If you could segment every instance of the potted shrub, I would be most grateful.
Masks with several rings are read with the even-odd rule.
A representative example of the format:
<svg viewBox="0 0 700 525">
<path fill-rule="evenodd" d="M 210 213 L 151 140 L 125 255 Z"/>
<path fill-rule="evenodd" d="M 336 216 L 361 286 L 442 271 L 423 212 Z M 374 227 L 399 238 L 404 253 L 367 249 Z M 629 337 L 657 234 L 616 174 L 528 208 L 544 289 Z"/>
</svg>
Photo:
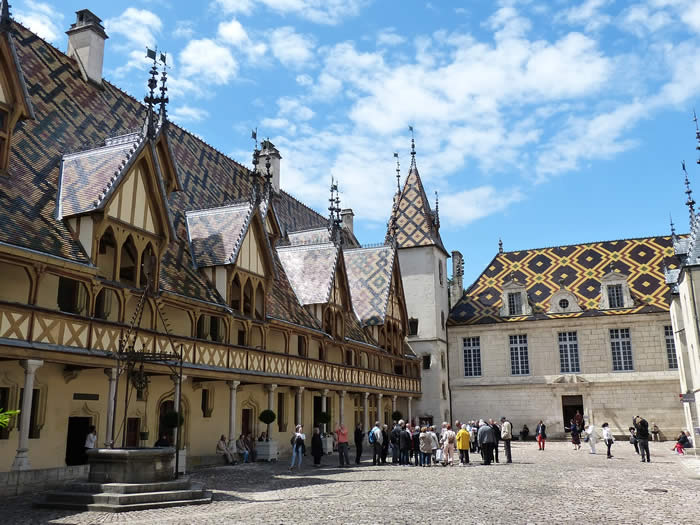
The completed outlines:
<svg viewBox="0 0 700 525">
<path fill-rule="evenodd" d="M 184 417 L 182 414 L 175 411 L 170 411 L 163 415 L 163 425 L 170 429 L 176 429 L 178 426 L 182 426 L 184 423 Z"/>
<path fill-rule="evenodd" d="M 267 426 L 266 435 L 266 441 L 261 442 L 257 442 L 256 451 L 257 449 L 257 459 L 268 461 L 276 461 L 277 457 L 277 443 L 270 439 L 270 426 L 276 419 L 276 415 L 271 409 L 264 409 L 259 415 L 258 419 Z"/>
<path fill-rule="evenodd" d="M 327 431 L 327 427 L 331 420 L 331 415 L 327 412 L 320 412 L 317 418 L 317 422 L 321 425 L 322 442 L 323 446 L 323 450 L 325 454 L 331 454 L 333 451 L 333 439 L 332 435 Z"/>
<path fill-rule="evenodd" d="M 149 437 L 149 432 L 147 431 L 141 431 L 140 433 L 139 431 L 140 440 L 143 441 L 148 441 Z"/>
<path fill-rule="evenodd" d="M 392 420 L 397 422 L 402 419 L 403 419 L 403 416 L 401 412 L 397 410 L 393 412 L 392 413 Z"/>
</svg>

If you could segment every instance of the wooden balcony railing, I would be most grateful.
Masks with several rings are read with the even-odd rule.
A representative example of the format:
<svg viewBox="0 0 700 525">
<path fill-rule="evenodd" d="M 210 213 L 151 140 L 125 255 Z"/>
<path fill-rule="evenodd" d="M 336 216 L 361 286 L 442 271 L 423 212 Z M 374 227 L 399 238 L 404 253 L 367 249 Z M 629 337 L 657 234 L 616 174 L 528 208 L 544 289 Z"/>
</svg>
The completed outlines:
<svg viewBox="0 0 700 525">
<path fill-rule="evenodd" d="M 262 350 L 177 336 L 170 338 L 158 332 L 139 328 L 136 347 L 150 351 L 179 353 L 182 346 L 185 363 L 229 369 L 242 373 L 246 371 L 267 373 L 296 379 L 303 378 L 313 381 L 338 383 L 352 386 L 419 394 L 421 390 L 420 379 L 379 372 Z M 128 328 L 124 325 L 40 308 L 36 308 L 0 301 L 0 338 L 11 339 L 81 349 L 118 352 L 120 340 Z"/>
</svg>

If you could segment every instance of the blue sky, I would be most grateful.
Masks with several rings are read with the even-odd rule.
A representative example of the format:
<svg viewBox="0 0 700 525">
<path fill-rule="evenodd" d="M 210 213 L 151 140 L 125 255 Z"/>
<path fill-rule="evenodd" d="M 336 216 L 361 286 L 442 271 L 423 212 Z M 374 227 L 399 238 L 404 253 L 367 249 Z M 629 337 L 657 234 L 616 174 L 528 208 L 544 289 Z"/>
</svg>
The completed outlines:
<svg viewBox="0 0 700 525">
<path fill-rule="evenodd" d="M 496 253 L 499 236 L 508 250 L 668 233 L 671 212 L 680 232 L 689 229 L 680 161 L 687 160 L 691 181 L 700 192 L 692 110 L 700 101 L 700 3 L 696 0 L 517 0 L 460 2 L 399 0 L 215 0 L 199 2 L 168 0 L 112 2 L 15 0 L 13 15 L 64 51 L 67 45 L 65 33 L 78 9 L 88 8 L 104 20 L 108 35 L 103 76 L 140 99 L 144 96 L 148 67 L 143 57 L 146 44 L 167 51 L 170 63 L 170 118 L 244 164 L 250 164 L 250 129 L 258 127 L 260 137 L 269 136 L 282 152 L 282 187 L 324 214 L 331 174 L 340 180 L 342 206 L 355 209 L 357 234 L 363 244 L 382 241 L 395 187 L 393 151 L 399 151 L 403 177 L 410 162 L 408 124 L 415 126 L 419 169 L 429 195 L 440 192 L 441 233 L 448 251 L 458 249 L 465 255 L 465 285 L 474 279 Z"/>
</svg>

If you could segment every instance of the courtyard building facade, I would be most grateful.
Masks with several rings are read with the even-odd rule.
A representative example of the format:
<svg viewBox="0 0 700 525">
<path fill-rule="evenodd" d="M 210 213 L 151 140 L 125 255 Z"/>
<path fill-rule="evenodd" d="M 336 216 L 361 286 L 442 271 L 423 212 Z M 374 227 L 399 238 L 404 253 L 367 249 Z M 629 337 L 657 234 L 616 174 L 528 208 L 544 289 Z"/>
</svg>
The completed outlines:
<svg viewBox="0 0 700 525">
<path fill-rule="evenodd" d="M 176 438 L 170 415 L 180 411 L 182 460 L 194 465 L 213 455 L 218 437 L 223 434 L 232 445 L 242 433 L 256 438 L 265 430 L 285 454 L 295 424 L 318 425 L 327 413 L 332 425 L 389 421 L 394 410 L 410 417 L 421 394 L 421 364 L 405 341 L 409 324 L 400 258 L 393 238 L 378 247 L 362 248 L 353 234 L 352 210 L 341 210 L 336 192 L 330 216 L 320 215 L 281 189 L 281 153 L 267 140 L 254 150 L 255 170 L 249 170 L 167 119 L 165 91 L 151 90 L 146 106 L 101 78 L 106 35 L 99 18 L 87 10 L 79 11 L 68 33 L 68 54 L 61 52 L 10 18 L 5 1 L 0 24 L 0 363 L 0 408 L 22 410 L 0 434 L 0 471 L 59 468 L 81 462 L 88 427 L 96 426 L 99 446 L 150 446 L 164 435 L 171 442 Z M 126 350 L 160 355 L 162 359 L 143 359 L 128 373 L 119 357 Z M 168 81 L 154 59 L 151 81 L 160 90 Z M 267 427 L 257 418 L 264 409 L 274 410 L 277 419 Z M 182 355 L 182 379 L 171 366 Z"/>
<path fill-rule="evenodd" d="M 454 418 L 462 420 L 484 417 L 509 417 L 516 434 L 526 424 L 532 433 L 540 419 L 546 424 L 548 437 L 564 437 L 577 411 L 598 427 L 607 421 L 615 434 L 625 435 L 633 417 L 639 414 L 658 426 L 664 439 L 674 439 L 685 425 L 678 393 L 679 362 L 670 311 L 671 295 L 665 283 L 664 268 L 672 269 L 678 266 L 671 237 L 650 237 L 508 252 L 500 249 L 492 261 L 452 308 L 449 323 L 450 371 Z M 453 282 L 459 282 L 461 275 L 453 275 Z"/>
</svg>

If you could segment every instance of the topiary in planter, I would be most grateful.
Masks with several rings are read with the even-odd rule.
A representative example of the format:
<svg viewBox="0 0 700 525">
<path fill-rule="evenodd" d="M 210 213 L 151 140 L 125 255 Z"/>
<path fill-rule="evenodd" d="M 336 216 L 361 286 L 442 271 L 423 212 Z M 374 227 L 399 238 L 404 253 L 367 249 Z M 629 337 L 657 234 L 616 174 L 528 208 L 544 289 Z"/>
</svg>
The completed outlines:
<svg viewBox="0 0 700 525">
<path fill-rule="evenodd" d="M 399 422 L 398 421 L 403 419 L 403 416 L 401 412 L 397 410 L 397 411 L 392 412 L 392 420 L 395 421 Z"/>
<path fill-rule="evenodd" d="M 260 413 L 259 418 L 260 421 L 265 424 L 268 425 L 272 424 L 276 419 L 276 415 L 272 410 L 266 409 Z"/>
<path fill-rule="evenodd" d="M 327 425 L 330 423 L 331 419 L 331 415 L 327 412 L 322 412 L 318 414 L 317 420 L 320 424 Z"/>
<path fill-rule="evenodd" d="M 168 411 L 163 417 L 163 424 L 168 428 L 173 429 L 184 424 L 184 416 L 180 413 L 173 411 Z"/>
</svg>

